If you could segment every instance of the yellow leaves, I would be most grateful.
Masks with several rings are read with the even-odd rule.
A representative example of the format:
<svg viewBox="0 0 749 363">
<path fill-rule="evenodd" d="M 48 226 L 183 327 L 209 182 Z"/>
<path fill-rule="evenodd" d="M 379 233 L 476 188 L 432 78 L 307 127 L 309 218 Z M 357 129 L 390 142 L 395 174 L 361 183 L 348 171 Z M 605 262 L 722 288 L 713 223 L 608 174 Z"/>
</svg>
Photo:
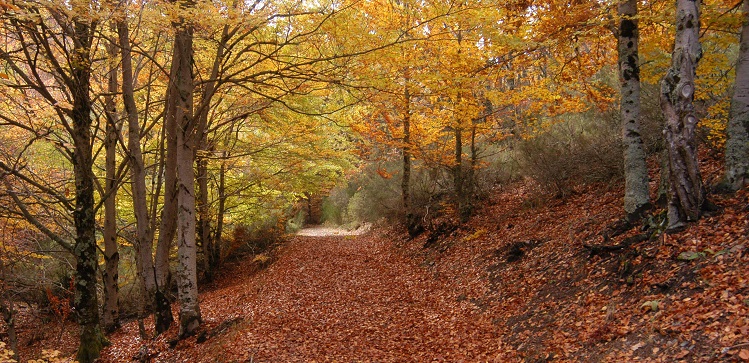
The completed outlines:
<svg viewBox="0 0 749 363">
<path fill-rule="evenodd" d="M 466 242 L 478 239 L 484 236 L 487 232 L 484 228 L 479 228 L 473 233 L 462 238 Z"/>
<path fill-rule="evenodd" d="M 0 362 L 3 363 L 14 363 L 17 361 L 13 359 L 14 354 L 12 350 L 6 348 L 6 343 L 0 341 Z"/>
<path fill-rule="evenodd" d="M 699 121 L 702 127 L 708 130 L 707 139 L 715 148 L 722 148 L 724 145 L 726 140 L 726 136 L 725 132 L 727 124 L 728 117 L 730 117 L 730 102 L 726 97 L 708 108 L 708 116 Z"/>
<path fill-rule="evenodd" d="M 41 358 L 34 360 L 29 360 L 28 363 L 75 363 L 76 361 L 71 358 L 62 357 L 61 352 L 57 350 L 53 350 L 43 349 L 42 352 Z"/>
</svg>

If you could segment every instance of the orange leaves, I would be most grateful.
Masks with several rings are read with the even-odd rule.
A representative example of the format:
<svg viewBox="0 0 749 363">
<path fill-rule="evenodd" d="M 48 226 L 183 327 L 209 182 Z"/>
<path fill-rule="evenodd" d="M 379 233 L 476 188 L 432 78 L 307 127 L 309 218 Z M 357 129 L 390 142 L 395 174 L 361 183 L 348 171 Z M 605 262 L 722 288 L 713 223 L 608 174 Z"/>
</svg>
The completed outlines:
<svg viewBox="0 0 749 363">
<path fill-rule="evenodd" d="M 739 352 L 738 357 L 744 361 L 749 361 L 749 350 L 745 349 L 743 349 Z"/>
<path fill-rule="evenodd" d="M 392 178 L 393 175 L 386 170 L 378 167 L 376 171 L 378 175 L 379 175 L 384 179 L 388 179 Z"/>
</svg>

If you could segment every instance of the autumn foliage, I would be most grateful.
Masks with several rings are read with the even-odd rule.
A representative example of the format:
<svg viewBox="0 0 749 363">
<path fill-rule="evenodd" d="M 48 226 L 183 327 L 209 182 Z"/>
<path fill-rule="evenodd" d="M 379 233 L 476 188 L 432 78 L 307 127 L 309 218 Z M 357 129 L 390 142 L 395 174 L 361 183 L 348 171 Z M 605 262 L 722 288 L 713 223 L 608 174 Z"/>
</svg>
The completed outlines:
<svg viewBox="0 0 749 363">
<path fill-rule="evenodd" d="M 0 308 L 2 337 L 20 358 L 76 356 L 83 361 L 150 361 L 510 361 L 749 360 L 746 267 L 747 214 L 745 124 L 743 75 L 746 47 L 741 45 L 749 28 L 746 1 L 709 0 L 674 3 L 661 0 L 628 2 L 435 0 L 209 1 L 0 1 Z M 365 235 L 311 237 L 290 235 L 310 223 L 343 224 L 353 230 L 373 222 L 376 231 Z M 731 180 L 724 196 L 709 193 L 729 173 Z M 656 200 L 668 200 L 668 214 Z"/>
</svg>

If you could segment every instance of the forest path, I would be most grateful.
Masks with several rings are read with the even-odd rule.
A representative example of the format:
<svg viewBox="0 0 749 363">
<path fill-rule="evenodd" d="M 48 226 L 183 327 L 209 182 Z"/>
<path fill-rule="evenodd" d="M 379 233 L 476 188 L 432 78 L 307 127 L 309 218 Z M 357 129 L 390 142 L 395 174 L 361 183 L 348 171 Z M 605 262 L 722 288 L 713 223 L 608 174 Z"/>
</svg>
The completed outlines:
<svg viewBox="0 0 749 363">
<path fill-rule="evenodd" d="M 364 234 L 370 230 L 372 224 L 364 224 L 356 228 L 351 230 L 340 227 L 333 227 L 322 225 L 314 225 L 303 228 L 296 233 L 297 236 L 318 237 L 341 236 L 351 236 Z"/>
<path fill-rule="evenodd" d="M 385 237 L 372 233 L 359 236 L 315 237 L 295 236 L 278 251 L 276 260 L 265 269 L 255 274 L 249 273 L 249 262 L 242 261 L 228 269 L 215 285 L 201 295 L 201 305 L 208 339 L 199 345 L 194 337 L 181 342 L 173 349 L 154 345 L 149 349 L 155 362 L 189 361 L 194 362 L 372 362 L 491 361 L 498 348 L 496 329 L 472 302 L 458 298 L 435 279 L 427 268 L 417 264 Z M 123 349 L 121 359 L 132 353 L 134 349 Z"/>
</svg>

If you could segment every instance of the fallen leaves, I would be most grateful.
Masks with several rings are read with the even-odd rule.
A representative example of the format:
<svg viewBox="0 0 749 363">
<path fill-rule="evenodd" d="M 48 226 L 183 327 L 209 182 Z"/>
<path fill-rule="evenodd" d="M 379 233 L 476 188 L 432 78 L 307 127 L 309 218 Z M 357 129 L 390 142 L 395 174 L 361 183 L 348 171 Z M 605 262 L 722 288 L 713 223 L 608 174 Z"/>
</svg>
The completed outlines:
<svg viewBox="0 0 749 363">
<path fill-rule="evenodd" d="M 557 360 L 574 362 L 671 361 L 749 361 L 749 257 L 745 245 L 749 229 L 745 207 L 749 194 L 747 188 L 730 197 L 715 197 L 725 212 L 692 224 L 682 232 L 632 244 L 619 250 L 589 256 L 582 243 L 600 238 L 600 231 L 621 216 L 620 189 L 583 188 L 567 201 L 553 201 L 543 208 L 523 208 L 531 187 L 522 183 L 495 193 L 482 211 L 467 224 L 440 237 L 424 249 L 426 235 L 410 240 L 397 228 L 381 229 L 363 236 L 341 237 L 293 237 L 271 255 L 239 261 L 222 270 L 220 279 L 200 293 L 204 324 L 203 344 L 194 337 L 180 342 L 171 350 L 167 342 L 177 334 L 176 327 L 157 339 L 142 343 L 137 337 L 137 324 L 131 322 L 109 337 L 113 344 L 104 351 L 103 362 L 130 361 L 145 345 L 147 356 L 157 362 L 231 362 L 439 361 L 502 362 Z M 614 245 L 640 231 L 612 238 Z"/>
<path fill-rule="evenodd" d="M 743 349 L 739 352 L 738 357 L 745 361 L 749 361 L 749 350 L 745 349 Z"/>
</svg>

